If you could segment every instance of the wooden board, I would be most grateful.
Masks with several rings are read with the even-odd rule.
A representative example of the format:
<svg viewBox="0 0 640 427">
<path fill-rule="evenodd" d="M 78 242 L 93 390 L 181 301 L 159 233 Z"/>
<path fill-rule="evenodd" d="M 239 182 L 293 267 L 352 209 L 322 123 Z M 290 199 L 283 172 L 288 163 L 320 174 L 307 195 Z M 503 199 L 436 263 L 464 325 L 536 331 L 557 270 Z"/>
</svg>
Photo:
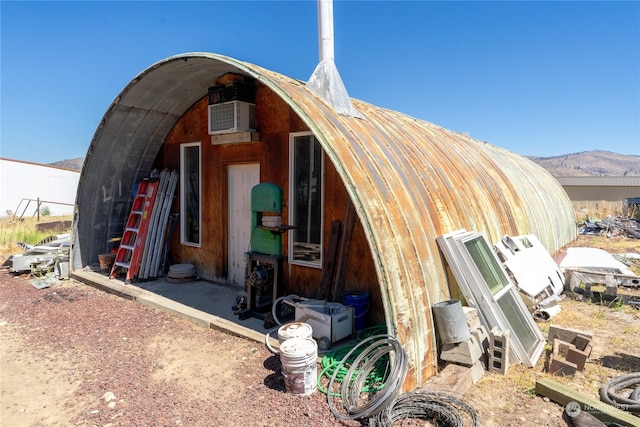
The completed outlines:
<svg viewBox="0 0 640 427">
<path fill-rule="evenodd" d="M 598 419 L 606 423 L 615 422 L 636 427 L 640 427 L 640 418 L 629 413 L 616 408 L 606 403 L 576 391 L 565 385 L 559 383 L 552 380 L 543 378 L 536 382 L 535 390 L 537 394 L 545 396 L 558 403 L 566 405 L 570 402 L 576 402 L 580 404 L 582 410 L 586 410 Z"/>
<path fill-rule="evenodd" d="M 444 391 L 459 396 L 464 395 L 472 385 L 472 375 L 471 368 L 465 367 L 455 364 L 447 364 L 447 366 L 436 376 L 431 379 L 425 384 L 424 388 L 428 390 L 435 390 Z"/>
<path fill-rule="evenodd" d="M 317 299 L 328 300 L 330 290 L 335 268 L 335 262 L 337 250 L 341 227 L 341 221 L 333 221 L 331 226 L 329 246 L 325 263 L 323 270 L 323 275 L 322 280 L 315 296 Z"/>
</svg>

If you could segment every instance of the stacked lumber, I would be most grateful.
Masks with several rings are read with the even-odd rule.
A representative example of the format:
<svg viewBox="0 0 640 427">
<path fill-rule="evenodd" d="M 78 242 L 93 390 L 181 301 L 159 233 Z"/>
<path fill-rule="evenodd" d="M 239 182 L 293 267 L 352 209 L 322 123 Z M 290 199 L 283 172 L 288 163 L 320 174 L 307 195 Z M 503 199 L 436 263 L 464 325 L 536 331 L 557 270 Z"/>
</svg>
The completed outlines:
<svg viewBox="0 0 640 427">
<path fill-rule="evenodd" d="M 144 280 L 151 279 L 155 279 L 163 275 L 163 270 L 162 262 L 167 245 L 165 244 L 168 236 L 168 225 L 172 203 L 179 175 L 176 170 L 170 171 L 167 168 L 160 173 L 158 189 L 149 225 L 149 230 L 146 237 L 138 278 Z"/>
</svg>

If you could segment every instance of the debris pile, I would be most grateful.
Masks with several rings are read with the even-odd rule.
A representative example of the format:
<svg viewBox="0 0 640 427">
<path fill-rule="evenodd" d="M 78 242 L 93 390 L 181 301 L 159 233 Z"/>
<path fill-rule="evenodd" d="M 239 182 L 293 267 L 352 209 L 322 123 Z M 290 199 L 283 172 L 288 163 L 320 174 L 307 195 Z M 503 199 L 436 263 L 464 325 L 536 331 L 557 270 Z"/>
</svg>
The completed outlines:
<svg viewBox="0 0 640 427">
<path fill-rule="evenodd" d="M 567 248 L 564 258 L 560 262 L 560 267 L 566 279 L 565 288 L 568 294 L 575 298 L 590 300 L 595 303 L 611 305 L 627 304 L 640 309 L 640 298 L 622 290 L 623 289 L 640 289 L 640 277 L 634 271 L 640 269 L 640 255 L 631 253 L 622 255 L 613 255 L 603 250 L 594 248 L 577 248 Z M 603 290 L 593 290 L 598 285 L 604 286 Z"/>
<path fill-rule="evenodd" d="M 494 245 L 493 249 L 500 260 L 509 277 L 517 288 L 525 304 L 536 320 L 548 320 L 561 311 L 559 295 L 564 291 L 564 277 L 557 264 L 536 236 L 531 234 L 513 237 L 506 235 Z"/>
<path fill-rule="evenodd" d="M 61 235 L 52 235 L 40 241 L 34 246 L 21 242 L 16 244 L 23 249 L 25 253 L 12 255 L 3 263 L 2 267 L 7 269 L 12 272 L 21 274 L 28 273 L 35 278 L 29 282 L 37 288 L 41 288 L 48 287 L 52 282 L 69 278 L 70 234 L 63 234 Z"/>
<path fill-rule="evenodd" d="M 596 219 L 588 219 L 579 224 L 579 233 L 585 235 L 605 235 L 608 237 L 626 236 L 625 237 L 640 239 L 640 220 L 621 216 L 607 216 L 604 220 Z"/>
<path fill-rule="evenodd" d="M 545 340 L 535 322 L 532 313 L 538 310 L 543 302 L 546 308 L 552 307 L 550 301 L 562 288 L 562 282 L 555 264 L 549 254 L 545 252 L 547 258 L 536 256 L 540 252 L 536 248 L 534 236 L 519 236 L 504 242 L 504 249 L 500 258 L 484 233 L 460 230 L 438 237 L 436 240 L 452 272 L 458 287 L 469 307 L 477 308 L 482 325 L 490 332 L 496 328 L 496 332 L 510 330 L 508 340 L 513 362 L 529 367 L 535 366 L 545 346 Z M 532 261 L 537 270 L 533 270 L 526 265 Z M 524 290 L 528 297 L 523 296 Z"/>
<path fill-rule="evenodd" d="M 490 345 L 489 333 L 481 323 L 477 310 L 469 307 L 462 307 L 460 300 L 450 300 L 434 304 L 433 308 L 434 318 L 441 343 L 440 359 L 449 363 L 465 367 L 471 371 L 471 381 L 474 385 L 483 377 L 488 364 L 487 356 Z"/>
</svg>

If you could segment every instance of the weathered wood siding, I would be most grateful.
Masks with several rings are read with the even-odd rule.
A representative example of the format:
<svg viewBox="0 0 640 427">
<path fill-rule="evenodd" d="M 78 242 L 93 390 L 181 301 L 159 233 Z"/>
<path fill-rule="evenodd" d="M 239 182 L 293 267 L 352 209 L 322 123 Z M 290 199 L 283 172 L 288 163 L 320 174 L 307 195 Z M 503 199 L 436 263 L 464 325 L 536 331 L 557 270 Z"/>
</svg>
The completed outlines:
<svg viewBox="0 0 640 427">
<path fill-rule="evenodd" d="M 256 92 L 256 111 L 260 142 L 218 145 L 212 145 L 207 122 L 207 101 L 206 94 L 183 115 L 169 133 L 154 166 L 159 169 L 165 168 L 180 169 L 180 144 L 200 141 L 202 161 L 202 238 L 201 247 L 181 245 L 178 229 L 174 234 L 171 244 L 171 255 L 174 262 L 195 264 L 202 278 L 224 283 L 227 277 L 228 251 L 228 226 L 227 165 L 243 163 L 260 163 L 261 182 L 273 182 L 282 188 L 284 201 L 282 217 L 285 223 L 288 216 L 289 162 L 289 133 L 309 130 L 303 122 L 282 99 L 265 86 L 258 84 Z M 371 253 L 361 223 L 356 219 L 348 252 L 342 257 L 346 262 L 346 273 L 344 277 L 344 290 L 365 290 L 371 293 L 371 305 L 368 315 L 371 324 L 385 319 L 379 286 Z M 331 162 L 325 157 L 324 194 L 325 205 L 324 228 L 324 256 L 327 256 L 332 221 L 344 222 L 348 195 L 343 183 Z M 294 294 L 312 298 L 321 282 L 324 273 L 321 269 L 289 264 L 285 262 L 283 269 L 283 294 Z M 286 261 L 288 236 L 283 235 L 283 253 Z M 178 212 L 180 196 L 178 187 L 173 209 Z"/>
</svg>

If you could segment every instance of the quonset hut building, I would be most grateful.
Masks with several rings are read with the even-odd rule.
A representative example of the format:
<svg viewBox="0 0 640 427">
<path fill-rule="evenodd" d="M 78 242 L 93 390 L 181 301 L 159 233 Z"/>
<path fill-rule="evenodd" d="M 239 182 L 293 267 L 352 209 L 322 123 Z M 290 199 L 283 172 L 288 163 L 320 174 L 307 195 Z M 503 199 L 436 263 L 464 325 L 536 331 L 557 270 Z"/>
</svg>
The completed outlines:
<svg viewBox="0 0 640 427">
<path fill-rule="evenodd" d="M 351 99 L 356 115 L 341 114 L 302 82 L 250 63 L 211 53 L 186 53 L 167 58 L 142 71 L 119 94 L 104 115 L 88 150 L 78 189 L 73 246 L 72 269 L 81 269 L 98 261 L 98 255 L 111 250 L 109 241 L 121 234 L 134 197 L 132 188 L 154 169 L 179 170 L 180 180 L 172 208 L 181 218 L 169 246 L 173 262 L 194 264 L 201 278 L 231 286 L 243 286 L 251 224 L 251 189 L 258 183 L 271 183 L 282 190 L 282 204 L 277 210 L 283 223 L 297 226 L 281 234 L 282 294 L 315 295 L 326 271 L 331 248 L 332 224 L 339 222 L 350 231 L 344 255 L 344 289 L 370 292 L 369 323 L 385 321 L 388 332 L 399 340 L 408 356 L 408 373 L 404 389 L 412 389 L 437 373 L 436 336 L 431 308 L 436 303 L 450 298 L 450 278 L 435 238 L 458 229 L 482 231 L 494 243 L 505 235 L 535 234 L 552 255 L 577 237 L 573 208 L 564 190 L 551 175 L 528 159 L 492 145 L 403 114 Z M 222 132 L 216 126 L 220 105 L 231 104 L 232 126 Z M 232 87 L 238 92 L 232 101 L 222 102 L 215 87 Z M 248 88 L 249 100 L 240 91 Z"/>
</svg>

